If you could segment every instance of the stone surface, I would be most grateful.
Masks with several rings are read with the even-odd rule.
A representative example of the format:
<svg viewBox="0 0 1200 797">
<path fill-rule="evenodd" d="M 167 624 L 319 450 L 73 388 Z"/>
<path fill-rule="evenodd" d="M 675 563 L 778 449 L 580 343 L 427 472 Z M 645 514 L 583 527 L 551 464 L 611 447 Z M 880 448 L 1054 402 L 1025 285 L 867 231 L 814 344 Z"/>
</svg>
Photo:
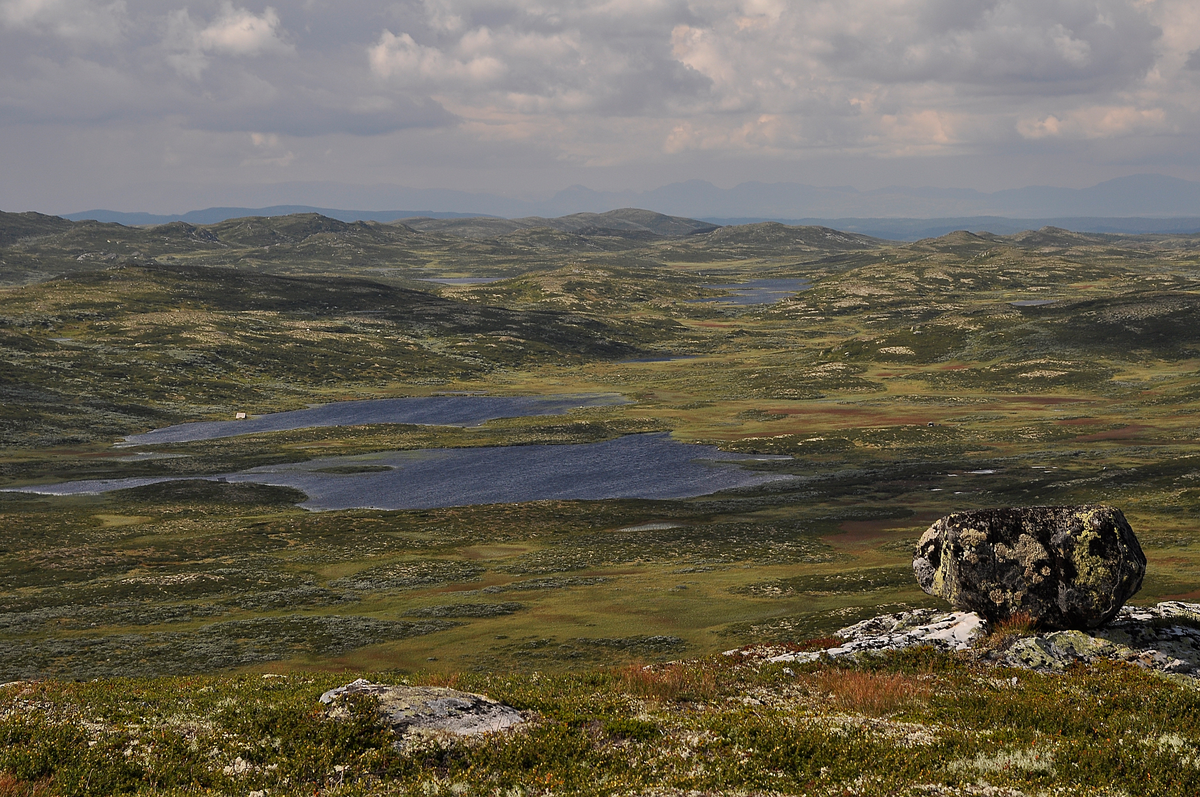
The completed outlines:
<svg viewBox="0 0 1200 797">
<path fill-rule="evenodd" d="M 522 723 L 524 719 L 518 710 L 480 695 L 442 687 L 390 686 L 360 679 L 320 695 L 320 702 L 330 706 L 331 717 L 346 712 L 345 698 L 354 695 L 369 695 L 378 699 L 381 720 L 395 731 L 402 746 L 406 739 L 419 735 L 440 735 L 471 736 L 484 733 L 502 731 Z"/>
<path fill-rule="evenodd" d="M 897 650 L 916 645 L 933 645 L 948 650 L 967 650 L 975 639 L 986 632 L 986 624 L 977 614 L 965 612 L 942 613 L 926 609 L 872 618 L 840 630 L 836 635 L 846 641 L 839 646 L 816 652 L 790 652 L 768 657 L 769 661 L 802 663 L 816 660 L 824 656 L 835 658 L 852 654 L 876 651 Z"/>
<path fill-rule="evenodd" d="M 977 612 L 992 623 L 1019 613 L 1029 613 L 1045 628 L 1080 630 L 1099 627 L 1114 617 L 1127 599 L 1139 590 L 1146 567 L 1145 557 L 1130 526 L 1119 509 L 1100 505 L 1010 508 L 957 513 L 937 520 L 921 538 L 914 556 L 914 573 L 923 591 L 947 599 L 956 610 Z"/>
<path fill-rule="evenodd" d="M 1103 659 L 1128 662 L 1159 672 L 1200 677 L 1200 605 L 1171 601 L 1149 608 L 1123 607 L 1111 622 L 1102 628 L 1087 632 L 1071 630 L 1049 632 L 1018 639 L 1005 649 L 986 653 L 981 658 L 1010 666 L 1046 671 L 1060 671 L 1076 663 L 1090 663 Z"/>
<path fill-rule="evenodd" d="M 1162 602 L 1153 607 L 1123 607 L 1106 626 L 1091 631 L 1053 630 L 1012 638 L 998 646 L 982 644 L 989 625 L 977 613 L 940 613 L 925 609 L 875 617 L 836 632 L 842 644 L 819 651 L 791 652 L 768 646 L 726 652 L 748 661 L 808 663 L 823 658 L 835 658 L 898 650 L 918 645 L 935 645 L 995 665 L 1058 673 L 1075 664 L 1088 664 L 1103 660 L 1125 662 L 1168 675 L 1200 678 L 1200 603 Z"/>
</svg>

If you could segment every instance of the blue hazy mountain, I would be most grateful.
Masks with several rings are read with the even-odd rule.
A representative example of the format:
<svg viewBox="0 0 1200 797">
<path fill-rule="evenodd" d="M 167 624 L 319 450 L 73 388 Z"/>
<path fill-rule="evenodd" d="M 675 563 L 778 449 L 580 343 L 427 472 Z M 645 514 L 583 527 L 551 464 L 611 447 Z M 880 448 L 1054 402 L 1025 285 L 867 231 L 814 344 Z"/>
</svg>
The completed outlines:
<svg viewBox="0 0 1200 797">
<path fill-rule="evenodd" d="M 538 202 L 490 194 L 437 189 L 412 189 L 399 186 L 372 186 L 362 189 L 360 207 L 427 208 L 423 210 L 345 210 L 311 205 L 283 204 L 260 207 L 215 207 L 175 215 L 94 210 L 64 215 L 71 220 L 89 219 L 133 225 L 147 225 L 179 220 L 195 224 L 215 223 L 230 218 L 314 212 L 339 220 L 388 222 L 418 217 L 447 218 L 490 216 L 509 218 L 556 217 L 580 213 L 601 213 L 622 208 L 641 208 L 668 215 L 724 223 L 768 220 L 814 223 L 876 235 L 887 227 L 913 228 L 900 237 L 911 237 L 918 226 L 929 230 L 975 228 L 982 217 L 1028 224 L 1039 223 L 1100 232 L 1194 232 L 1200 213 L 1200 183 L 1158 174 L 1142 174 L 1118 178 L 1080 189 L 1034 186 L 987 193 L 969 189 L 893 186 L 863 192 L 849 186 L 812 186 L 799 183 L 746 182 L 725 190 L 701 179 L 675 183 L 647 191 L 604 192 L 576 184 Z M 273 187 L 278 193 L 306 197 L 318 195 L 349 197 L 355 187 L 327 184 L 293 183 Z M 993 233 L 1012 226 L 1009 222 L 995 221 Z M 912 224 L 921 220 L 942 222 L 931 225 Z"/>
</svg>

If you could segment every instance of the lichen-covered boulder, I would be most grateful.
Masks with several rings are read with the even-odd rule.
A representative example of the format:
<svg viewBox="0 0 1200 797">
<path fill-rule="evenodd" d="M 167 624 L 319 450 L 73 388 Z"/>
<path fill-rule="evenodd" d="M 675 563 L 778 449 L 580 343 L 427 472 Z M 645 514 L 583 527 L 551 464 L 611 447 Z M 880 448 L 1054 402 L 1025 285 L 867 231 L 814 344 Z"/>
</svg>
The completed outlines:
<svg viewBox="0 0 1200 797">
<path fill-rule="evenodd" d="M 1120 510 L 1102 505 L 1078 506 L 1008 508 L 955 513 L 936 521 L 919 541 L 912 565 L 918 582 L 925 592 L 944 598 L 960 611 L 974 611 L 993 623 L 1018 613 L 1029 613 L 1045 628 L 1082 629 L 1098 627 L 1114 617 L 1127 599 L 1140 589 L 1147 562 L 1134 534 Z"/>
<path fill-rule="evenodd" d="M 480 695 L 442 687 L 389 686 L 359 679 L 349 684 L 331 690 L 321 695 L 320 701 L 330 707 L 330 715 L 336 718 L 347 714 L 345 699 L 358 694 L 377 698 L 380 720 L 397 734 L 397 747 L 402 748 L 411 737 L 428 735 L 457 736 L 473 736 L 478 734 L 504 731 L 522 723 L 524 719 L 518 710 Z"/>
</svg>

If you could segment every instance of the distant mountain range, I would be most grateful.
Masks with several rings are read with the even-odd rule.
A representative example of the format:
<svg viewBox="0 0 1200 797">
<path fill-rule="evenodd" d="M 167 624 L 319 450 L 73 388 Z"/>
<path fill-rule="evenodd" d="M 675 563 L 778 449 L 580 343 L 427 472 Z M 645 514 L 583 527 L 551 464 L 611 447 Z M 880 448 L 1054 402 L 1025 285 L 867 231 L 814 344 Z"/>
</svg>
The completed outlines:
<svg viewBox="0 0 1200 797">
<path fill-rule="evenodd" d="M 742 223 L 770 220 L 793 224 L 816 224 L 895 240 L 927 237 L 958 229 L 985 230 L 1001 234 L 1050 225 L 1091 232 L 1200 232 L 1200 183 L 1151 173 L 1119 178 L 1081 189 L 1035 186 L 988 193 L 967 189 L 891 187 L 862 192 L 852 187 L 818 187 L 795 183 L 746 182 L 726 190 L 699 180 L 671 184 L 651 191 L 602 192 L 575 185 L 539 203 L 489 194 L 377 185 L 358 189 L 363 204 L 431 210 L 344 210 L 306 205 L 211 208 L 173 215 L 95 210 L 64 215 L 71 220 L 91 219 L 133 225 L 148 225 L 180 220 L 195 224 L 215 223 L 230 218 L 313 212 L 344 221 L 394 221 L 413 218 L 499 217 L 503 218 L 556 217 L 634 207 L 717 224 Z M 353 186 L 293 183 L 272 187 L 277 192 L 297 196 L 352 196 Z"/>
</svg>

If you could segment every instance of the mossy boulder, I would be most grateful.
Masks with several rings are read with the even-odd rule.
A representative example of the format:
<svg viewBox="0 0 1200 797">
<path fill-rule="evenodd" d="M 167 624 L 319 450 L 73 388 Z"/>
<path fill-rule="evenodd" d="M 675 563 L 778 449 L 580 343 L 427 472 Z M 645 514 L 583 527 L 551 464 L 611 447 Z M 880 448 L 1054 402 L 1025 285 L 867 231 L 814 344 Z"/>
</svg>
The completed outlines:
<svg viewBox="0 0 1200 797">
<path fill-rule="evenodd" d="M 1001 621 L 1015 614 L 1028 613 L 1044 628 L 1081 630 L 1101 626 L 1114 617 L 1127 599 L 1140 589 L 1147 562 L 1135 535 L 1120 510 L 1104 505 L 1007 508 L 955 513 L 936 521 L 919 540 L 912 567 L 923 591 L 946 599 L 958 610 L 977 612 L 991 622 Z"/>
</svg>

